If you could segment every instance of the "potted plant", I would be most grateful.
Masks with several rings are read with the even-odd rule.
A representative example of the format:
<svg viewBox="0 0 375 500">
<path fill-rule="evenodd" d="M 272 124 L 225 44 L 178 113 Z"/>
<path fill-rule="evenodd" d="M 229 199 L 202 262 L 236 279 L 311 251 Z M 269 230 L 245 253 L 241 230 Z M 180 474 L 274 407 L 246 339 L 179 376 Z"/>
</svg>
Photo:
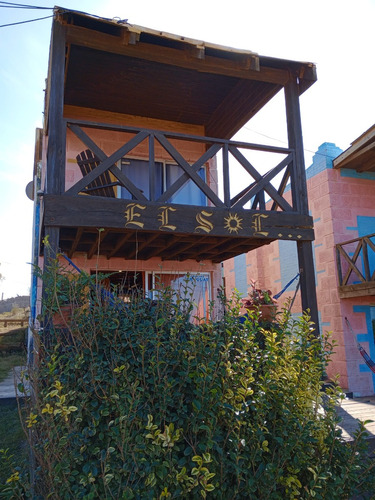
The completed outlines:
<svg viewBox="0 0 375 500">
<path fill-rule="evenodd" d="M 259 311 L 262 319 L 266 321 L 270 321 L 275 317 L 277 309 L 277 302 L 272 296 L 272 291 L 265 289 L 257 288 L 255 280 L 251 280 L 251 289 L 249 294 L 247 298 L 242 299 L 242 304 L 241 313 L 245 314 L 249 311 L 254 310 Z"/>
</svg>

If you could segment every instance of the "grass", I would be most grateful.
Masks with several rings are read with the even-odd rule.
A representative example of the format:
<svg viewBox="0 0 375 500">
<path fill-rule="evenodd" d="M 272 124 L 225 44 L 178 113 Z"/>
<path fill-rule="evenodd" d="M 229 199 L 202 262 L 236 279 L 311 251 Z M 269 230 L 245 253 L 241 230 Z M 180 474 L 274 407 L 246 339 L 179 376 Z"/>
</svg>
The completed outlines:
<svg viewBox="0 0 375 500">
<path fill-rule="evenodd" d="M 9 374 L 10 374 L 13 367 L 20 366 L 25 366 L 26 362 L 26 356 L 23 354 L 8 354 L 10 355 L 0 356 L 0 382 L 6 379 Z"/>
<path fill-rule="evenodd" d="M 28 449 L 26 437 L 22 428 L 19 415 L 17 403 L 16 399 L 0 402 L 0 448 L 5 450 L 8 449 L 8 456 L 12 457 L 10 461 L 0 460 L 0 484 L 4 484 L 6 480 L 12 473 L 12 462 L 16 465 L 20 465 L 26 462 L 28 454 Z"/>
<path fill-rule="evenodd" d="M 23 349 L 25 341 L 27 330 L 26 328 L 17 328 L 11 330 L 7 332 L 3 332 L 0 336 L 0 346 L 9 346 L 13 345 L 18 347 L 21 351 Z"/>
<path fill-rule="evenodd" d="M 0 485 L 5 483 L 12 473 L 12 465 L 22 465 L 27 463 L 28 451 L 27 440 L 22 427 L 21 423 L 16 399 L 0 399 L 0 450 L 7 450 L 8 461 L 0 452 Z M 0 382 L 4 380 L 11 372 L 14 366 L 24 366 L 26 363 L 25 347 L 24 346 L 27 328 L 18 328 L 10 331 L 5 334 L 0 336 Z"/>
<path fill-rule="evenodd" d="M 5 334 L 0 336 L 0 382 L 4 380 L 15 366 L 24 366 L 26 363 L 26 358 L 24 345 L 26 333 L 26 328 L 18 328 L 10 331 Z"/>
</svg>

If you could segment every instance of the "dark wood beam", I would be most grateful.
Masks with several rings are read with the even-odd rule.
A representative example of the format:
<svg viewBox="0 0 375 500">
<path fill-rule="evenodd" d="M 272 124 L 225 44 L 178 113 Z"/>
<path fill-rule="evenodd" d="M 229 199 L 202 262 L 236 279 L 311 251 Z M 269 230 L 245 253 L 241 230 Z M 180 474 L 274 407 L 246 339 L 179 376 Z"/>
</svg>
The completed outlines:
<svg viewBox="0 0 375 500">
<path fill-rule="evenodd" d="M 236 210 L 227 208 L 207 207 L 171 204 L 167 205 L 157 203 L 89 196 L 58 196 L 46 195 L 44 199 L 45 208 L 44 219 L 44 224 L 65 227 L 104 227 L 110 229 L 124 229 L 137 232 L 148 231 L 168 234 L 200 234 L 204 236 L 230 236 L 235 239 L 252 237 L 264 239 L 305 240 L 310 240 L 314 238 L 312 217 L 290 212 L 275 212 L 240 209 Z"/>
<path fill-rule="evenodd" d="M 121 238 L 108 256 L 107 258 L 109 259 L 115 255 L 125 244 L 131 237 L 131 233 L 127 233 L 129 234 L 126 234 Z"/>
<path fill-rule="evenodd" d="M 53 23 L 52 36 L 50 52 L 50 80 L 48 116 L 48 136 L 47 159 L 47 166 L 45 188 L 46 193 L 55 194 L 62 194 L 65 190 L 65 170 L 66 148 L 66 128 L 63 117 L 64 101 L 65 50 L 65 31 L 60 22 L 55 19 Z M 48 244 L 46 247 L 44 266 L 48 267 L 51 259 L 55 259 L 58 251 L 59 235 L 59 228 L 52 224 L 50 228 L 45 228 L 45 237 Z"/>
<path fill-rule="evenodd" d="M 292 196 L 294 209 L 303 214 L 308 214 L 308 201 L 304 157 L 300 111 L 298 83 L 296 77 L 291 76 L 291 79 L 285 87 L 285 98 L 289 147 L 295 150 L 295 161 L 293 161 L 291 172 Z M 310 316 L 315 328 L 315 335 L 319 337 L 319 319 L 317 301 L 315 275 L 312 242 L 306 241 L 297 241 L 297 251 L 299 264 L 302 307 L 303 311 L 309 311 Z"/>
<path fill-rule="evenodd" d="M 285 199 L 281 197 L 276 189 L 269 183 L 276 175 L 289 165 L 293 157 L 292 153 L 284 159 L 274 168 L 262 176 L 250 163 L 237 148 L 230 146 L 229 149 L 233 155 L 253 178 L 256 182 L 242 198 L 237 202 L 233 208 L 237 206 L 242 206 L 261 190 L 264 189 L 283 211 L 292 211 L 293 209 Z"/>
<path fill-rule="evenodd" d="M 375 297 L 375 281 L 371 281 L 363 283 L 356 284 L 339 286 L 338 289 L 339 297 L 342 299 L 352 298 L 359 297 Z"/>
<path fill-rule="evenodd" d="M 83 232 L 83 228 L 78 228 L 70 251 L 68 257 L 71 258 L 76 250 L 77 247 L 79 242 L 80 242 Z"/>
<path fill-rule="evenodd" d="M 87 257 L 89 260 L 93 257 L 95 253 L 100 253 L 100 245 L 101 243 L 110 232 L 107 228 L 102 230 L 98 229 L 96 237 L 94 242 L 91 246 L 90 250 L 87 253 Z"/>
<path fill-rule="evenodd" d="M 138 253 L 142 251 L 150 245 L 154 241 L 159 237 L 159 233 L 157 233 L 150 235 L 144 242 L 140 243 L 136 243 L 136 244 L 132 252 L 128 252 L 127 259 L 132 259 L 137 258 Z"/>
<path fill-rule="evenodd" d="M 65 188 L 65 165 L 66 129 L 63 117 L 64 101 L 64 81 L 65 59 L 65 31 L 60 22 L 54 20 L 53 25 L 50 57 L 51 57 L 50 67 L 51 69 L 50 81 L 51 85 L 49 99 L 48 122 L 49 123 L 48 132 L 47 163 L 46 188 L 46 192 L 50 194 L 60 194 L 64 192 Z"/>
<path fill-rule="evenodd" d="M 87 141 L 90 145 L 93 152 L 103 161 L 96 168 L 86 175 L 70 188 L 65 194 L 68 195 L 76 195 L 86 188 L 86 187 L 109 168 L 112 172 L 129 191 L 140 200 L 146 200 L 146 198 L 136 187 L 130 180 L 125 177 L 122 173 L 114 164 L 133 149 L 145 139 L 148 137 L 148 132 L 141 131 L 129 141 L 108 157 L 96 145 L 93 141 Z M 80 138 L 86 135 L 82 130 L 82 134 Z"/>
<path fill-rule="evenodd" d="M 195 170 L 182 156 L 177 150 L 168 140 L 163 134 L 155 133 L 155 138 L 172 157 L 177 163 L 185 172 L 188 176 L 211 201 L 217 206 L 223 206 L 224 204 L 212 189 L 206 184 Z"/>
</svg>

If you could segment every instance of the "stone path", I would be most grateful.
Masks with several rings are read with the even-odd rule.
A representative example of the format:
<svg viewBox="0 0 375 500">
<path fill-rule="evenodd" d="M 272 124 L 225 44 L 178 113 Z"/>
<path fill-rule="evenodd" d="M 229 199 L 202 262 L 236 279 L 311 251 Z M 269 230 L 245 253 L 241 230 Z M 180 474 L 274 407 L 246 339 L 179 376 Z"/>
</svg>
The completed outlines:
<svg viewBox="0 0 375 500">
<path fill-rule="evenodd" d="M 338 414 L 342 419 L 340 426 L 343 434 L 343 438 L 348 441 L 353 440 L 355 432 L 358 426 L 358 420 L 364 421 L 371 420 L 365 427 L 369 435 L 368 438 L 375 441 L 375 396 L 347 399 L 343 400 L 340 408 L 338 408 Z"/>
</svg>

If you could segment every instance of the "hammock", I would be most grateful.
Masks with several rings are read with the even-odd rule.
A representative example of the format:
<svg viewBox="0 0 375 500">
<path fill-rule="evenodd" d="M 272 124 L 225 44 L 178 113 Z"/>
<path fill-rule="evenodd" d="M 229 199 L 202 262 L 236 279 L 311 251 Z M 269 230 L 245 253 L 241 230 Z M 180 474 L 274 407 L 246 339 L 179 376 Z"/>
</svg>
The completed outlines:
<svg viewBox="0 0 375 500">
<path fill-rule="evenodd" d="M 374 374 L 375 372 L 375 363 L 370 357 L 365 350 L 360 344 L 361 343 L 357 342 L 357 347 L 366 364 L 370 369 Z M 355 339 L 355 335 L 348 319 L 345 316 L 345 320 L 347 324 L 347 325 L 353 336 Z"/>
</svg>

